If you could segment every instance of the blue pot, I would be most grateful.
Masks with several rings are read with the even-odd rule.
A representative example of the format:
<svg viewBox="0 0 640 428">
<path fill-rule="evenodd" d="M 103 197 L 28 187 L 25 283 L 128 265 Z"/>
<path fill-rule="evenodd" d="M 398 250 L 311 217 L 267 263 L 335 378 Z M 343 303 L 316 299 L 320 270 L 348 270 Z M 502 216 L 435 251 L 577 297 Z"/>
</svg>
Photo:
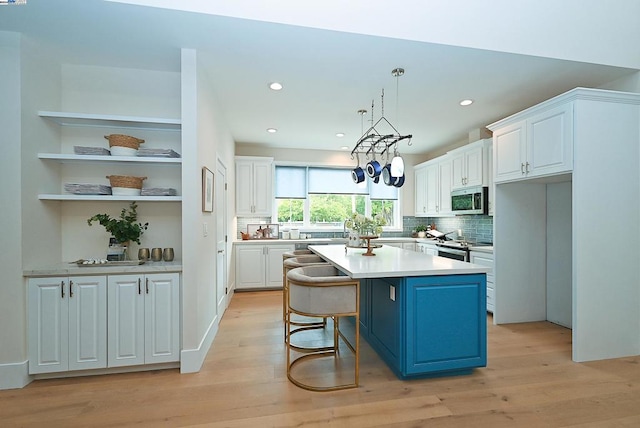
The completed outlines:
<svg viewBox="0 0 640 428">
<path fill-rule="evenodd" d="M 353 181 L 357 184 L 363 182 L 365 178 L 365 174 L 363 169 L 359 167 L 357 167 L 353 169 L 351 173 Z"/>
<path fill-rule="evenodd" d="M 367 174 L 372 178 L 378 177 L 382 171 L 382 167 L 378 161 L 374 160 L 368 162 L 366 166 Z"/>
</svg>

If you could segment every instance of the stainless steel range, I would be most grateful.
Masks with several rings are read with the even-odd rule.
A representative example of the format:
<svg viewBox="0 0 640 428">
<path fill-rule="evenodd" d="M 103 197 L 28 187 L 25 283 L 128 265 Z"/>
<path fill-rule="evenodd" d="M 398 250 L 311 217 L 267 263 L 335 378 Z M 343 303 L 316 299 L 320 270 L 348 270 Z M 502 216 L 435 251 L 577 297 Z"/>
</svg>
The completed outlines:
<svg viewBox="0 0 640 428">
<path fill-rule="evenodd" d="M 465 241 L 441 241 L 436 244 L 438 248 L 438 256 L 457 260 L 462 261 L 469 262 L 470 259 L 469 254 L 470 248 L 469 250 L 470 244 Z"/>
</svg>

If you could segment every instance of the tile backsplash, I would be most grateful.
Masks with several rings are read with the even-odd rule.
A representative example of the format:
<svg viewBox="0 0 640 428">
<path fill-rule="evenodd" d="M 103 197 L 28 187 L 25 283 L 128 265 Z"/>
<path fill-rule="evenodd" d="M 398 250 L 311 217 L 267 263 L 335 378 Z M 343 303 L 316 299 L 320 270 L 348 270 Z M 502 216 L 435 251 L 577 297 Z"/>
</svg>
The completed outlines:
<svg viewBox="0 0 640 428">
<path fill-rule="evenodd" d="M 410 237 L 418 225 L 425 225 L 434 223 L 437 230 L 446 233 L 454 230 L 454 233 L 448 236 L 453 239 L 463 238 L 470 242 L 493 243 L 493 217 L 485 215 L 466 215 L 462 216 L 436 218 L 428 217 L 419 217 L 407 216 L 403 217 L 403 232 L 385 232 L 382 236 L 391 237 Z M 241 239 L 240 231 L 246 232 L 247 224 L 262 223 L 270 223 L 271 217 L 237 217 L 237 239 Z M 338 237 L 342 235 L 342 231 L 337 232 L 314 232 L 309 234 L 314 238 L 327 238 Z M 461 236 L 458 236 L 458 231 L 462 232 Z"/>
</svg>

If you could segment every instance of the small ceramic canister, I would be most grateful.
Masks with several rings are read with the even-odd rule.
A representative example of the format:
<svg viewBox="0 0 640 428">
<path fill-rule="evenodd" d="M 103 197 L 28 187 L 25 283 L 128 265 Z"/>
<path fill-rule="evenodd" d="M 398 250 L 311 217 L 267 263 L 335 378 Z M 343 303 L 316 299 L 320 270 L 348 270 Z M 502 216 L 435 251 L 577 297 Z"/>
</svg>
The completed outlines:
<svg viewBox="0 0 640 428">
<path fill-rule="evenodd" d="M 163 259 L 166 263 L 167 262 L 173 261 L 174 257 L 174 249 L 172 248 L 164 248 L 163 253 Z"/>
<path fill-rule="evenodd" d="M 162 259 L 162 249 L 160 248 L 153 248 L 151 251 L 151 260 L 155 262 L 156 261 L 161 261 Z"/>
</svg>

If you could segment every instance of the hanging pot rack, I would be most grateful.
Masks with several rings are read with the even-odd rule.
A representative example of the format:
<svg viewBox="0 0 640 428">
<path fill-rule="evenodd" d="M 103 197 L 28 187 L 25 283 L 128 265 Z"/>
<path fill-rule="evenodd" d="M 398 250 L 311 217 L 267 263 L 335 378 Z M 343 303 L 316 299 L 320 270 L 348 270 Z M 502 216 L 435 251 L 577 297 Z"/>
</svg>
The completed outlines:
<svg viewBox="0 0 640 428">
<path fill-rule="evenodd" d="M 382 89 L 381 96 L 381 116 L 374 125 L 373 121 L 374 113 L 373 114 L 374 103 L 372 100 L 371 109 L 371 126 L 367 131 L 362 133 L 351 153 L 351 158 L 358 154 L 364 154 L 367 158 L 378 155 L 382 156 L 393 148 L 395 154 L 397 157 L 397 143 L 408 139 L 408 145 L 411 145 L 412 134 L 403 135 L 384 117 L 384 89 Z M 396 78 L 396 83 L 398 86 L 398 78 L 404 74 L 404 69 L 399 67 L 392 70 L 391 74 Z M 382 124 L 386 129 L 392 130 L 392 133 L 383 134 L 376 129 Z M 366 110 L 359 110 L 358 113 L 362 115 L 366 114 Z"/>
</svg>

